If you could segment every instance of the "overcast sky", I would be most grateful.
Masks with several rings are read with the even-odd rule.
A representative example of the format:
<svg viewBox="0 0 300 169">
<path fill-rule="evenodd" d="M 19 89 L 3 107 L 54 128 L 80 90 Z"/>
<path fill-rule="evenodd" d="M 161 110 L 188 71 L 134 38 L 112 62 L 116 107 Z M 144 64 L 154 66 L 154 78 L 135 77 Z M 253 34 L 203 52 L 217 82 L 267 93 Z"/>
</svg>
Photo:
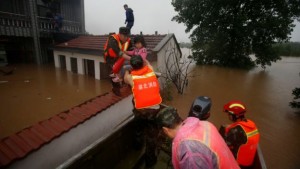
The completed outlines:
<svg viewBox="0 0 300 169">
<path fill-rule="evenodd" d="M 173 7 L 171 4 L 171 0 L 125 0 L 127 1 L 119 0 L 85 0 L 85 17 L 86 31 L 92 34 L 96 35 L 100 35 L 107 34 L 110 32 L 118 32 L 118 28 L 121 26 L 125 26 L 125 11 L 123 7 L 124 4 L 128 4 L 129 7 L 133 9 L 134 13 L 135 21 L 134 25 L 131 30 L 133 34 L 139 34 L 141 30 L 145 34 L 154 34 L 156 30 L 160 34 L 174 33 L 176 37 L 179 42 L 189 42 L 189 33 L 185 33 L 185 28 L 184 24 L 179 24 L 175 21 L 171 21 L 172 17 L 176 15 Z M 297 21 L 297 25 L 293 32 L 291 41 L 300 41 L 300 23 Z"/>
</svg>

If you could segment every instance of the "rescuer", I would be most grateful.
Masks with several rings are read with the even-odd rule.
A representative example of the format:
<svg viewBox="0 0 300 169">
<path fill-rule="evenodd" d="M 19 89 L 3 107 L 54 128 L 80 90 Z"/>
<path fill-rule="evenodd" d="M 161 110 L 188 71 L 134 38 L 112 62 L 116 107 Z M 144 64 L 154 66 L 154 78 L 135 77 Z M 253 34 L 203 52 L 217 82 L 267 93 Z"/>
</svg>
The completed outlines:
<svg viewBox="0 0 300 169">
<path fill-rule="evenodd" d="M 155 74 L 151 65 L 139 55 L 133 55 L 130 60 L 130 64 L 133 70 L 129 73 L 128 69 L 125 73 L 124 81 L 132 87 L 133 99 L 133 103 L 134 107 L 133 112 L 135 116 L 136 128 L 136 134 L 145 132 L 146 144 L 145 157 L 146 167 L 149 168 L 153 167 L 156 163 L 157 159 L 157 152 L 156 154 L 157 146 L 158 128 L 156 124 L 155 118 L 160 109 L 160 104 L 162 101 L 160 94 L 160 88 L 158 80 Z M 141 133 L 139 137 L 144 137 Z"/>
<path fill-rule="evenodd" d="M 104 57 L 105 61 L 108 65 L 108 70 L 111 74 L 111 78 L 113 78 L 115 77 L 112 71 L 113 66 L 118 60 L 123 59 L 121 60 L 127 59 L 125 60 L 130 60 L 130 56 L 129 56 L 123 51 L 126 51 L 132 47 L 129 36 L 130 32 L 130 30 L 128 28 L 124 27 L 120 27 L 119 30 L 119 34 L 114 34 L 110 35 L 105 45 L 104 46 Z M 120 96 L 120 83 L 111 81 L 112 83 L 113 88 L 112 90 L 116 95 Z"/>
<path fill-rule="evenodd" d="M 231 150 L 238 163 L 241 167 L 245 167 L 253 165 L 254 158 L 256 153 L 260 135 L 256 126 L 254 122 L 250 120 L 245 118 L 246 108 L 244 104 L 240 101 L 231 101 L 224 105 L 223 111 L 228 114 L 229 118 L 233 123 L 229 125 L 221 127 L 220 132 L 227 144 Z"/>
</svg>

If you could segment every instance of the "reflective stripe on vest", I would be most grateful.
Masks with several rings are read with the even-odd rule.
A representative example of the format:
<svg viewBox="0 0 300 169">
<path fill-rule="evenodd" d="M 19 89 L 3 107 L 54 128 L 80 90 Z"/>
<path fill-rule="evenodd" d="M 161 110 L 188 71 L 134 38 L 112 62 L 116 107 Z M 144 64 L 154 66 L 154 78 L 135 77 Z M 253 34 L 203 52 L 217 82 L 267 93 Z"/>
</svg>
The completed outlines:
<svg viewBox="0 0 300 169">
<path fill-rule="evenodd" d="M 247 137 L 251 137 L 257 134 L 258 134 L 258 130 L 256 128 L 256 130 L 249 132 L 246 133 Z"/>
<path fill-rule="evenodd" d="M 135 104 L 135 108 L 140 109 L 149 107 L 157 105 L 161 103 L 162 101 L 160 94 L 160 90 L 159 83 L 155 74 L 152 69 L 151 70 L 148 66 L 144 66 L 142 69 L 138 70 L 132 70 L 131 74 L 133 81 L 133 85 L 132 90 L 134 98 Z"/>
<path fill-rule="evenodd" d="M 206 131 L 205 129 L 204 134 L 203 142 L 209 147 L 210 147 L 210 140 L 211 142 L 210 138 L 210 134 L 211 130 L 209 125 L 206 123 L 205 122 L 205 127 Z"/>
<path fill-rule="evenodd" d="M 118 43 L 119 49 L 122 51 L 127 51 L 128 48 L 130 43 L 130 38 L 128 38 L 126 42 L 122 45 L 120 38 L 118 34 L 113 34 L 115 35 L 111 35 Z M 109 37 L 106 42 L 104 46 L 104 55 L 105 61 L 107 56 L 115 58 L 116 56 L 117 58 L 117 54 L 111 49 L 113 48 L 108 48 L 108 42 L 110 37 Z"/>
<path fill-rule="evenodd" d="M 254 122 L 248 119 L 247 118 L 247 122 L 243 121 L 238 122 L 234 123 L 228 127 L 227 131 L 229 132 L 230 129 L 235 127 L 239 125 L 240 126 L 241 126 L 247 137 L 247 142 L 239 147 L 236 156 L 238 164 L 244 166 L 249 166 L 253 164 L 254 159 L 257 148 L 257 147 L 259 140 L 259 136 L 260 138 L 259 132 Z"/>
<path fill-rule="evenodd" d="M 190 140 L 199 141 L 199 144 L 203 144 L 209 148 L 217 157 L 217 167 L 220 169 L 238 169 L 239 167 L 231 152 L 227 146 L 224 140 L 221 136 L 218 131 L 210 122 L 206 121 L 199 121 L 199 119 L 194 117 L 189 117 L 182 123 L 184 123 L 181 127 L 177 132 L 175 138 L 173 139 L 172 150 L 172 162 L 175 169 L 180 169 L 180 160 L 177 155 L 179 146 L 183 141 Z M 199 155 L 198 158 L 206 158 Z M 194 156 L 194 160 L 197 160 L 196 156 Z M 212 162 L 209 158 L 207 160 Z M 184 146 L 189 146 L 188 144 Z"/>
</svg>

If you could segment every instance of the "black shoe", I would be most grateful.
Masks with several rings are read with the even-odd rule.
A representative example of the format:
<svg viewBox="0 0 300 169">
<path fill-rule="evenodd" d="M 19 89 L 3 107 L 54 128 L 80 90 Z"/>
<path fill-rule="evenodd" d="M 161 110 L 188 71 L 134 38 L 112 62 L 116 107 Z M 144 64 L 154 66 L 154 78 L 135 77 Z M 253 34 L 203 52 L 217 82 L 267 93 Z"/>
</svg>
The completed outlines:
<svg viewBox="0 0 300 169">
<path fill-rule="evenodd" d="M 133 140 L 133 148 L 136 150 L 140 150 L 144 147 L 144 143 L 145 141 L 144 136 L 142 132 L 137 132 L 136 131 L 135 136 Z"/>
<path fill-rule="evenodd" d="M 121 97 L 121 95 L 120 88 L 112 88 L 112 92 L 116 95 Z"/>
<path fill-rule="evenodd" d="M 148 169 L 154 168 L 157 162 L 157 157 L 155 155 L 151 157 L 148 156 L 147 158 L 147 155 L 145 155 L 145 167 Z"/>
</svg>

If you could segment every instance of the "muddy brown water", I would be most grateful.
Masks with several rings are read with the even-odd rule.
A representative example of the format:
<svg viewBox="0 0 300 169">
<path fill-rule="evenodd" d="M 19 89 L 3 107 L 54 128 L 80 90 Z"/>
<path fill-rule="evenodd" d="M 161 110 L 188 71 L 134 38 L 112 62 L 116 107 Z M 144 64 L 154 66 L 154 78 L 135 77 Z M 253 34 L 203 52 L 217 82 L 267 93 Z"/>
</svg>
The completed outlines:
<svg viewBox="0 0 300 169">
<path fill-rule="evenodd" d="M 198 96 L 204 95 L 212 98 L 213 103 L 210 120 L 218 127 L 222 124 L 229 123 L 227 116 L 222 111 L 222 105 L 232 99 L 238 99 L 242 101 L 246 104 L 248 110 L 246 116 L 256 122 L 261 134 L 260 144 L 262 149 L 267 166 L 271 169 L 300 169 L 300 114 L 296 114 L 297 110 L 290 108 L 288 104 L 292 99 L 291 91 L 296 87 L 300 87 L 300 58 L 292 57 L 286 57 L 264 70 L 260 68 L 256 68 L 250 71 L 217 67 L 215 66 L 198 66 L 194 68 L 194 72 L 195 77 L 189 79 L 189 83 L 183 95 L 176 94 L 176 90 L 173 87 L 173 100 L 166 103 L 177 108 L 183 118 L 187 116 L 187 112 L 193 100 Z M 55 69 L 53 65 L 45 65 L 41 66 L 31 65 L 14 65 L 16 68 L 13 74 L 9 76 L 2 76 L 0 73 L 0 139 L 23 128 L 41 120 L 46 119 L 60 112 L 68 109 L 98 95 L 110 90 L 110 85 L 108 81 L 104 80 L 98 81 L 92 77 L 74 74 L 65 70 Z"/>
<path fill-rule="evenodd" d="M 233 99 L 237 99 L 243 101 L 248 109 L 246 117 L 253 120 L 257 125 L 261 135 L 260 145 L 268 168 L 273 169 L 300 169 L 300 110 L 296 110 L 289 107 L 289 103 L 293 97 L 291 93 L 295 87 L 300 87 L 300 58 L 289 57 L 283 59 L 264 70 L 260 68 L 256 68 L 250 71 L 217 67 L 215 66 L 199 66 L 195 68 L 194 75 L 198 75 L 189 80 L 188 86 L 183 95 L 173 94 L 174 98 L 169 104 L 177 108 L 182 117 L 186 117 L 189 108 L 193 100 L 198 96 L 202 95 L 211 97 L 213 104 L 209 121 L 213 122 L 217 127 L 230 122 L 228 118 L 222 111 L 223 105 L 227 102 Z M 176 93 L 175 89 L 172 93 Z"/>
<path fill-rule="evenodd" d="M 29 64 L 25 64 L 12 65 L 15 69 L 12 75 L 4 76 L 0 73 L 0 139 L 10 134 L 18 131 L 39 121 L 43 120 L 77 105 L 96 96 L 109 91 L 111 87 L 109 82 L 106 80 L 99 81 L 94 79 L 93 77 L 75 74 L 64 70 L 54 68 L 54 65 L 46 65 L 40 66 Z"/>
</svg>

